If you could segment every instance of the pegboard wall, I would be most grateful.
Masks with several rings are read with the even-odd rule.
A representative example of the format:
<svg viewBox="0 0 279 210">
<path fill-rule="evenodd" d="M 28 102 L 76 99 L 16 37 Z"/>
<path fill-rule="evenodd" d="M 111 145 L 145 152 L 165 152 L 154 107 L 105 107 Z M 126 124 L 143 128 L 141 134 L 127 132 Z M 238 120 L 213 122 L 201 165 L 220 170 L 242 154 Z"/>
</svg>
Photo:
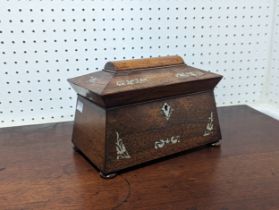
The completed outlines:
<svg viewBox="0 0 279 210">
<path fill-rule="evenodd" d="M 270 71 L 268 75 L 267 84 L 266 94 L 268 102 L 275 106 L 279 108 L 279 2 L 278 0 L 274 6 L 274 20 L 273 24 L 274 26 L 272 35 L 271 48 L 271 56 Z"/>
<path fill-rule="evenodd" d="M 218 106 L 237 104 L 255 103 L 267 92 L 266 82 L 269 77 L 270 67 L 271 41 L 278 38 L 278 33 L 274 33 L 274 19 L 278 28 L 278 16 L 274 18 L 274 14 L 276 3 L 270 0 L 214 0 L 210 1 L 200 0 L 192 1 L 186 0 L 41 0 L 1 0 L 0 6 L 0 127 L 73 120 L 75 110 L 76 98 L 75 92 L 71 89 L 66 79 L 102 69 L 106 61 L 179 54 L 184 58 L 187 64 L 224 75 L 223 79 L 216 89 L 216 97 Z M 272 67 L 272 90 L 278 89 L 278 72 L 279 62 L 276 50 L 275 46 Z M 270 94 L 276 96 L 278 101 L 278 91 Z"/>
</svg>

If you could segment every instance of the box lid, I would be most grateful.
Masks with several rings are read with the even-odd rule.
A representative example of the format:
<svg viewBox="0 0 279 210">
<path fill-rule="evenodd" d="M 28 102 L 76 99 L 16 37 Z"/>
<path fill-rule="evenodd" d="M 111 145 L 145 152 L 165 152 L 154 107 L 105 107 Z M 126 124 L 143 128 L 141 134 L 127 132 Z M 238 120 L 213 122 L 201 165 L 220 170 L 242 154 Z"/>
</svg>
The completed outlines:
<svg viewBox="0 0 279 210">
<path fill-rule="evenodd" d="M 181 57 L 177 56 L 167 56 L 165 57 L 143 59 L 136 59 L 132 60 L 108 62 L 103 69 L 104 70 L 73 78 L 68 80 L 71 85 L 78 94 L 86 98 L 103 107 L 111 107 L 150 100 L 179 95 L 206 91 L 214 88 L 223 76 L 214 73 L 208 72 L 186 65 Z"/>
</svg>

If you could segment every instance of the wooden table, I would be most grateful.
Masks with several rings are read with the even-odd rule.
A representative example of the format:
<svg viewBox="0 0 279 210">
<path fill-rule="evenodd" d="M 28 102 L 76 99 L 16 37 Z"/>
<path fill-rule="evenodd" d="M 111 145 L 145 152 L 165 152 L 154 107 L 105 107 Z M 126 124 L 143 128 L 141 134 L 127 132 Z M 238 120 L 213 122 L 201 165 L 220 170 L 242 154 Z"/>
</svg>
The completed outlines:
<svg viewBox="0 0 279 210">
<path fill-rule="evenodd" d="M 62 123 L 0 129 L 0 210 L 7 210 L 62 210 L 66 209 L 85 210 L 113 209 L 126 210 L 140 209 L 149 210 L 181 209 L 196 210 L 206 209 L 213 210 L 254 210 L 279 209 L 279 122 L 246 106 L 235 106 L 231 107 L 218 108 L 223 138 L 223 142 L 221 148 L 212 148 L 208 147 L 168 158 L 164 160 L 128 171 L 110 180 L 101 179 L 97 171 L 79 154 L 72 151 L 71 137 L 72 123 Z"/>
</svg>

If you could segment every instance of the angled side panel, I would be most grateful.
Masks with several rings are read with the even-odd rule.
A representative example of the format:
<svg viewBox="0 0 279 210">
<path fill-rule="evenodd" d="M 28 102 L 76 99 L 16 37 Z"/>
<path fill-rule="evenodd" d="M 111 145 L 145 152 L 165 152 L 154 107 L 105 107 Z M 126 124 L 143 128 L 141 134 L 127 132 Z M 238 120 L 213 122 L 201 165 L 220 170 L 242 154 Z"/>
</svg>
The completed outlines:
<svg viewBox="0 0 279 210">
<path fill-rule="evenodd" d="M 78 96 L 77 104 L 76 108 L 75 121 L 73 131 L 73 136 L 72 140 L 74 145 L 92 162 L 101 170 L 103 169 L 105 156 L 105 135 L 106 113 L 104 109 L 94 104 L 88 100 L 80 96 Z"/>
</svg>

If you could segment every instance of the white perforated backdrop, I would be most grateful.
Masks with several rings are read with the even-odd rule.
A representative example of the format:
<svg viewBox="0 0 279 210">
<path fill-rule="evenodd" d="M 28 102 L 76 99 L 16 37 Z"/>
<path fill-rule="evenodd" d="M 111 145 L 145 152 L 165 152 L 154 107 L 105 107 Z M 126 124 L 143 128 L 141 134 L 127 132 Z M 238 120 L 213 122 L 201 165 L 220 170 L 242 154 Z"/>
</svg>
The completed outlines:
<svg viewBox="0 0 279 210">
<path fill-rule="evenodd" d="M 279 53 L 278 49 L 279 45 L 279 1 L 277 0 L 275 2 L 274 0 L 273 13 L 272 28 L 270 44 L 269 66 L 266 73 L 267 77 L 264 83 L 264 90 L 262 95 L 261 96 L 260 100 L 256 101 L 257 102 L 249 105 L 251 105 L 255 108 L 279 120 Z"/>
<path fill-rule="evenodd" d="M 274 17 L 274 24 L 273 35 L 271 44 L 272 44 L 271 48 L 272 52 L 271 57 L 271 64 L 270 69 L 269 80 L 267 81 L 268 87 L 267 91 L 268 101 L 272 104 L 278 107 L 279 107 L 279 1 L 277 1 L 274 10 L 275 10 Z"/>
<path fill-rule="evenodd" d="M 2 0 L 0 6 L 0 127 L 59 121 L 73 120 L 76 100 L 76 95 L 65 79 L 94 71 L 101 70 L 105 63 L 110 60 L 126 59 L 177 54 L 183 56 L 187 64 L 224 75 L 224 78 L 216 90 L 216 98 L 219 106 L 237 104 L 256 103 L 272 88 L 270 95 L 277 97 L 273 102 L 278 104 L 278 55 L 275 46 L 271 73 L 270 69 L 271 41 L 278 38 L 278 33 L 274 35 L 273 19 L 277 20 L 276 28 L 278 28 L 278 16 L 274 18 L 275 1 L 267 0 L 214 0 L 210 1 L 200 0 L 192 1 L 186 0 L 58 0 Z M 267 87 L 266 82 L 269 78 L 273 82 L 271 87 Z"/>
</svg>

